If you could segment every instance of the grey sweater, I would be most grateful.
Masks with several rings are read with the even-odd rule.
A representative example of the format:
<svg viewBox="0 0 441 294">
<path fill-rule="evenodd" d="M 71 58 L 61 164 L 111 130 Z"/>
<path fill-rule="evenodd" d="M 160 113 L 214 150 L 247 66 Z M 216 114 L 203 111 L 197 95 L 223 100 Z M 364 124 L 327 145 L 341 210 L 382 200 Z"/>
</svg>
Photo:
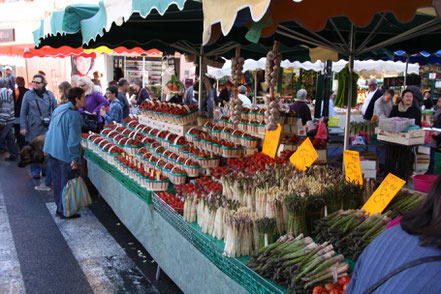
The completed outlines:
<svg viewBox="0 0 441 294">
<path fill-rule="evenodd" d="M 1 88 L 0 91 L 0 124 L 13 124 L 14 120 L 15 120 L 14 101 L 13 95 L 11 90 L 7 88 Z"/>
</svg>

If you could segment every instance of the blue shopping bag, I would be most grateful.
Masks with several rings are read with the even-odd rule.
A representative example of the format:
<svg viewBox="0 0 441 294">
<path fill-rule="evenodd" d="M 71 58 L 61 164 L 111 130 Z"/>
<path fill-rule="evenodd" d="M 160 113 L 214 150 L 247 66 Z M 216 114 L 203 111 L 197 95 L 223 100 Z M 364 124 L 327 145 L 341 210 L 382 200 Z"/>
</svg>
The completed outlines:
<svg viewBox="0 0 441 294">
<path fill-rule="evenodd" d="M 79 211 L 79 210 L 84 208 L 92 204 L 92 200 L 89 193 L 87 188 L 82 178 L 80 176 L 68 181 L 62 192 L 62 198 L 63 212 L 64 216 L 68 217 L 73 215 Z"/>
</svg>

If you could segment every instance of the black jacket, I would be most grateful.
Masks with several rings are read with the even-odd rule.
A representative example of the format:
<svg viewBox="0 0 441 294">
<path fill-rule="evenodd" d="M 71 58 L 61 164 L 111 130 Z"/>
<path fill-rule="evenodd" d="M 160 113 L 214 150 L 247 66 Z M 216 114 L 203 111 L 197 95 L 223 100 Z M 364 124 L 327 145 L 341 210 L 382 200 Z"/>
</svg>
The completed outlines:
<svg viewBox="0 0 441 294">
<path fill-rule="evenodd" d="M 382 97 L 383 93 L 378 88 L 377 90 L 373 96 L 363 117 L 366 120 L 371 120 L 374 112 L 374 107 L 375 103 L 378 98 Z"/>
<path fill-rule="evenodd" d="M 17 91 L 13 91 L 13 93 L 15 101 L 15 117 L 20 117 L 20 115 L 21 107 L 24 95 L 29 89 L 21 86 L 14 90 L 18 90 L 18 94 L 19 92 L 18 97 L 16 97 L 17 93 L 16 93 Z"/>
<path fill-rule="evenodd" d="M 420 109 L 414 105 L 408 108 L 406 112 L 400 112 L 398 109 L 398 105 L 395 105 L 392 109 L 391 113 L 390 113 L 389 117 L 400 117 L 404 118 L 415 119 L 415 124 L 421 127 L 422 123 L 421 118 L 422 114 Z"/>
</svg>

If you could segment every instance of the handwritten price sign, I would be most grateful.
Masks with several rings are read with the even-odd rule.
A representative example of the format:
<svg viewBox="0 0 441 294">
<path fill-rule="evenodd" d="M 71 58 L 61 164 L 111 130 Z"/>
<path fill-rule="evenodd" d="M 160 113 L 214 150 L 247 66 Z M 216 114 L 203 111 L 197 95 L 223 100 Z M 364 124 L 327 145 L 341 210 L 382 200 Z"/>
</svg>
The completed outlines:
<svg viewBox="0 0 441 294">
<path fill-rule="evenodd" d="M 302 170 L 306 170 L 306 168 L 312 165 L 318 157 L 318 155 L 309 138 L 307 138 L 299 147 L 295 153 L 290 157 L 290 161 L 297 169 Z"/>
<path fill-rule="evenodd" d="M 273 158 L 276 156 L 282 129 L 282 125 L 278 124 L 278 128 L 276 130 L 272 131 L 266 131 L 264 141 L 262 152 L 263 153 Z"/>
<path fill-rule="evenodd" d="M 368 201 L 366 202 L 362 208 L 368 213 L 372 215 L 379 212 L 380 214 L 385 209 L 390 202 L 404 185 L 405 181 L 390 173 L 389 173 L 378 188 L 376 190 L 370 197 Z"/>
<path fill-rule="evenodd" d="M 355 151 L 346 150 L 345 152 L 344 150 L 344 157 L 345 173 L 346 181 L 350 182 L 354 182 L 360 185 L 363 185 L 363 180 L 361 168 L 360 163 L 359 153 Z"/>
</svg>

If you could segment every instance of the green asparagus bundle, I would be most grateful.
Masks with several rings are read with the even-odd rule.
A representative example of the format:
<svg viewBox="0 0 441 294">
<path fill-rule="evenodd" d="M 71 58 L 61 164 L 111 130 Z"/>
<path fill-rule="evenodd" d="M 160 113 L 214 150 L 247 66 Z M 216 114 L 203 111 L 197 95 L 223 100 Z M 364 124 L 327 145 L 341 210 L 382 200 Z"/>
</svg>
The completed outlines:
<svg viewBox="0 0 441 294">
<path fill-rule="evenodd" d="M 361 207 L 362 201 L 363 186 L 361 186 L 358 184 L 351 182 L 344 181 L 341 185 L 341 191 L 342 195 L 343 207 L 344 210 L 351 209 L 357 209 Z"/>
<path fill-rule="evenodd" d="M 259 234 L 259 241 L 258 248 L 261 248 L 269 245 L 270 244 L 274 243 L 274 234 L 276 230 L 276 220 L 277 219 L 264 217 L 256 220 L 257 229 Z"/>
<path fill-rule="evenodd" d="M 313 231 L 315 222 L 321 218 L 322 218 L 324 214 L 324 210 L 325 202 L 322 196 L 323 195 L 316 194 L 312 195 L 307 196 L 307 208 L 306 215 L 307 229 L 308 233 Z"/>
<path fill-rule="evenodd" d="M 282 286 L 286 287 L 290 293 L 310 293 L 314 286 L 333 281 L 334 273 L 339 277 L 347 275 L 347 271 L 349 267 L 347 263 L 341 263 L 345 256 L 336 254 L 333 250 L 333 246 L 326 242 L 320 244 L 314 243 L 310 237 L 304 238 L 303 233 L 295 238 L 287 235 L 280 238 L 277 242 L 258 250 L 252 257 L 248 264 L 253 269 L 261 275 L 274 281 Z"/>
<path fill-rule="evenodd" d="M 341 253 L 355 261 L 357 260 L 359 256 L 368 244 L 384 231 L 387 225 L 391 220 L 390 213 L 382 214 L 376 214 L 369 217 L 366 215 L 364 210 L 351 210 L 343 211 L 341 210 L 325 217 L 316 222 L 314 234 L 316 234 L 316 240 L 319 242 L 328 241 L 333 244 L 337 252 L 341 252 Z"/>
<path fill-rule="evenodd" d="M 401 190 L 392 200 L 386 208 L 385 211 L 391 211 L 391 218 L 395 218 L 402 215 L 407 212 L 415 209 L 420 206 L 424 197 L 421 193 L 412 193 L 406 190 Z"/>
<path fill-rule="evenodd" d="M 306 210 L 307 198 L 303 197 L 296 193 L 294 193 L 285 197 L 285 203 L 288 213 L 288 224 L 287 233 L 294 236 L 298 236 L 302 233 L 308 235 L 306 223 Z"/>
<path fill-rule="evenodd" d="M 340 210 L 342 207 L 342 199 L 341 188 L 340 190 L 341 185 L 337 182 L 334 186 L 330 186 L 324 189 L 322 194 L 326 204 L 327 209 L 327 213 L 328 215 Z"/>
</svg>

